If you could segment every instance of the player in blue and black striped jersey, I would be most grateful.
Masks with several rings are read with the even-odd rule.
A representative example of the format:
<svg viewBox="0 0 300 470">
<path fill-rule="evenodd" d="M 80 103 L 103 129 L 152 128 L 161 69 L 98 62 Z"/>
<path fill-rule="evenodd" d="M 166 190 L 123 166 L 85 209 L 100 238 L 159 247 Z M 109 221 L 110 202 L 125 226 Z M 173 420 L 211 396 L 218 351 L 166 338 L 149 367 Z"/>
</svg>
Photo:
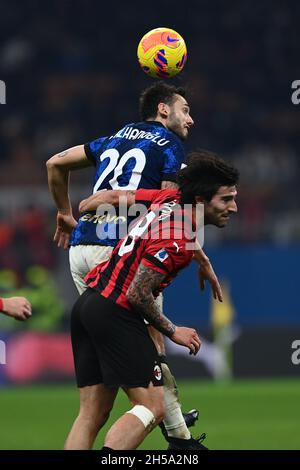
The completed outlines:
<svg viewBox="0 0 300 470">
<path fill-rule="evenodd" d="M 57 228 L 54 239 L 59 246 L 66 248 L 70 245 L 70 262 L 71 272 L 78 291 L 82 293 L 87 287 L 83 279 L 88 272 L 100 263 L 108 260 L 114 247 L 118 241 L 119 217 L 112 219 L 109 214 L 105 217 L 89 212 L 84 214 L 77 223 L 72 214 L 72 208 L 68 193 L 69 171 L 95 165 L 93 188 L 94 192 L 110 189 L 133 190 L 141 188 L 148 189 L 165 189 L 176 188 L 175 177 L 184 160 L 182 141 L 188 137 L 189 130 L 193 123 L 184 90 L 162 82 L 158 82 L 142 92 L 140 99 L 140 112 L 142 121 L 126 125 L 119 131 L 108 137 L 98 139 L 90 143 L 74 147 L 54 156 L 47 162 L 49 186 L 58 209 L 57 220 Z M 166 385 L 167 413 L 165 424 L 170 437 L 181 438 L 188 441 L 191 437 L 182 415 L 178 401 L 176 383 L 166 363 L 163 372 Z M 210 280 L 215 295 L 221 297 L 220 286 L 208 260 L 201 258 L 202 279 Z M 80 440 L 81 448 L 88 448 L 91 444 L 81 432 L 79 415 L 78 429 L 73 435 Z M 160 354 L 164 355 L 164 348 L 160 333 L 153 329 L 152 337 Z M 73 442 L 75 448 L 78 443 Z"/>
<path fill-rule="evenodd" d="M 149 121 L 127 124 L 113 136 L 100 138 L 84 146 L 86 156 L 95 167 L 93 193 L 104 190 L 116 189 L 120 190 L 153 189 L 160 189 L 163 182 L 175 182 L 176 174 L 184 161 L 184 151 L 181 140 L 175 133 L 164 127 L 161 122 Z M 118 239 L 118 227 L 121 219 L 113 219 L 118 222 L 109 222 L 105 219 L 97 217 L 96 212 L 90 212 L 82 216 L 73 232 L 71 240 L 71 246 L 100 244 L 104 246 L 115 246 Z M 98 224 L 106 226 L 103 230 L 103 238 L 97 229 Z M 192 123 L 191 117 L 188 122 Z"/>
</svg>

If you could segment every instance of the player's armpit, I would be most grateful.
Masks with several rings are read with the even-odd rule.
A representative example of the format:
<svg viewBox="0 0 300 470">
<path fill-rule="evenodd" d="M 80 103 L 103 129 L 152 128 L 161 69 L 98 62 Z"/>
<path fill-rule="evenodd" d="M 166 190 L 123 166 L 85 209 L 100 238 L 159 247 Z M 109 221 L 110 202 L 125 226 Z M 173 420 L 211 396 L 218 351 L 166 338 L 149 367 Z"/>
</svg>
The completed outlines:
<svg viewBox="0 0 300 470">
<path fill-rule="evenodd" d="M 133 205 L 135 202 L 135 195 L 136 191 L 109 190 L 107 191 L 100 191 L 81 201 L 79 205 L 79 212 L 82 213 L 87 211 L 96 210 L 102 204 L 109 204 L 114 206 L 118 206 L 121 204 L 129 206 Z"/>
<path fill-rule="evenodd" d="M 176 327 L 160 310 L 154 299 L 152 292 L 158 289 L 165 277 L 165 275 L 150 268 L 145 266 L 141 263 L 129 288 L 126 295 L 127 299 L 135 310 L 141 314 L 146 320 L 158 330 L 167 336 L 171 337 L 174 334 Z"/>
</svg>

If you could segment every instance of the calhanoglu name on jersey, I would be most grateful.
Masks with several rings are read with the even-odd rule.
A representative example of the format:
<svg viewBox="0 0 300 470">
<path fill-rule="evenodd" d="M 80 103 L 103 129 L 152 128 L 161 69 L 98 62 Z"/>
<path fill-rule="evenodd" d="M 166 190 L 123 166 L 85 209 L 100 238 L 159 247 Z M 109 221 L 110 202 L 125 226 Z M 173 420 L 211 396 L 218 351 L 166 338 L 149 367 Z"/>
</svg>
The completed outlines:
<svg viewBox="0 0 300 470">
<path fill-rule="evenodd" d="M 163 138 L 162 139 L 160 134 L 158 133 L 152 134 L 154 133 L 142 131 L 139 129 L 131 127 L 125 127 L 125 128 L 121 130 L 116 134 L 110 137 L 110 139 L 118 137 L 121 138 L 125 138 L 129 140 L 133 140 L 142 139 L 150 140 L 160 146 L 163 146 L 170 142 L 169 140 Z"/>
</svg>

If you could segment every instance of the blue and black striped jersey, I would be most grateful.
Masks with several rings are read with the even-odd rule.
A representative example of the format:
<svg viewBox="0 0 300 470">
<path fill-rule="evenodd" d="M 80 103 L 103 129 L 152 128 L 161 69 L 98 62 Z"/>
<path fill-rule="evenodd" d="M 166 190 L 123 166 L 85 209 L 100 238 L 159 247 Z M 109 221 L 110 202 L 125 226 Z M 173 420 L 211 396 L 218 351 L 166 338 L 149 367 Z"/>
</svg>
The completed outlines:
<svg viewBox="0 0 300 470">
<path fill-rule="evenodd" d="M 154 121 L 147 121 L 128 124 L 111 137 L 102 137 L 85 145 L 86 156 L 94 163 L 95 171 L 93 186 L 93 193 L 100 191 L 112 189 L 122 190 L 151 189 L 160 189 L 162 181 L 175 181 L 176 175 L 185 158 L 183 145 L 178 136 L 166 128 L 161 123 Z M 107 218 L 94 212 L 87 212 L 81 217 L 72 235 L 71 245 L 82 245 L 97 244 L 113 246 L 117 245 L 120 223 L 128 224 L 129 221 L 117 216 L 112 217 L 108 214 Z"/>
</svg>

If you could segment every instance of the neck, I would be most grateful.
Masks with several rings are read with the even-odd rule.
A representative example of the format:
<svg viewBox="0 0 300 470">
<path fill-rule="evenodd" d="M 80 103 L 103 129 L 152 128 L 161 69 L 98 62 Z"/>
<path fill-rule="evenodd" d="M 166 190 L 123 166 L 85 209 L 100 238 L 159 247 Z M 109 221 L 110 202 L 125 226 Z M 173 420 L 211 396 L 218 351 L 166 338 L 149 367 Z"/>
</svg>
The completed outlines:
<svg viewBox="0 0 300 470">
<path fill-rule="evenodd" d="M 159 122 L 165 127 L 167 127 L 166 124 L 166 119 L 162 118 L 163 117 L 155 116 L 157 117 L 147 119 L 146 122 L 148 121 L 152 121 Z"/>
</svg>

